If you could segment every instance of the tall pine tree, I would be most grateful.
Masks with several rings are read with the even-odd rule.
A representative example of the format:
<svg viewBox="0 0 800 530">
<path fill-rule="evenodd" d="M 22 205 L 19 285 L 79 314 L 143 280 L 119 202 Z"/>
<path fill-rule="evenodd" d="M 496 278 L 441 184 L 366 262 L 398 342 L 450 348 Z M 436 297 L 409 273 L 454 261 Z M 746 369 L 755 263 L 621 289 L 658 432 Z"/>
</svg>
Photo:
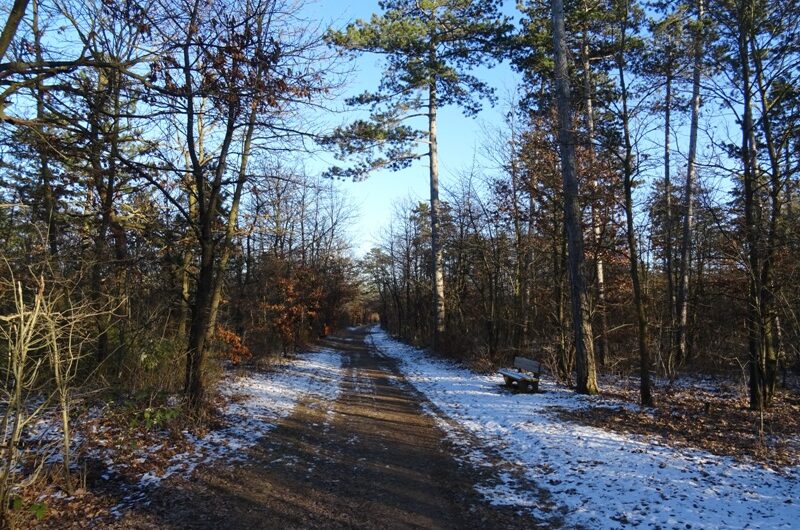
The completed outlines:
<svg viewBox="0 0 800 530">
<path fill-rule="evenodd" d="M 433 313 L 433 349 L 440 350 L 445 327 L 444 258 L 440 242 L 440 217 L 437 124 L 437 112 L 440 106 L 454 104 L 460 106 L 468 116 L 480 110 L 480 99 L 492 96 L 491 88 L 469 72 L 476 67 L 496 58 L 498 41 L 510 30 L 510 23 L 499 14 L 499 0 L 387 0 L 380 3 L 383 15 L 373 15 L 369 21 L 357 21 L 339 32 L 331 32 L 328 37 L 333 44 L 351 52 L 380 54 L 385 57 L 385 68 L 381 83 L 375 92 L 367 92 L 353 99 L 351 103 L 372 105 L 370 120 L 358 121 L 338 130 L 331 141 L 338 144 L 343 154 L 361 153 L 365 158 L 356 167 L 334 169 L 332 174 L 357 178 L 379 168 L 402 169 L 418 158 L 429 156 Z M 427 118 L 427 130 L 423 132 L 407 125 L 407 120 Z M 428 144 L 427 154 L 416 151 L 414 147 L 420 140 Z"/>
</svg>

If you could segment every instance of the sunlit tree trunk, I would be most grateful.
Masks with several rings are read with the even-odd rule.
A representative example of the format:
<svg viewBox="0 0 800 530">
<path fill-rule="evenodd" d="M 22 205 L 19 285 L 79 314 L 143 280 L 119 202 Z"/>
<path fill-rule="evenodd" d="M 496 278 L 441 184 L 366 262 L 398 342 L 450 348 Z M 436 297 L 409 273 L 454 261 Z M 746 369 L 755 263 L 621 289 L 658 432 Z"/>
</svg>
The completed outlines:
<svg viewBox="0 0 800 530">
<path fill-rule="evenodd" d="M 677 362 L 681 363 L 686 361 L 688 354 L 687 342 L 688 326 L 689 274 L 689 265 L 691 253 L 691 239 L 694 221 L 693 214 L 694 191 L 696 180 L 696 165 L 699 119 L 701 103 L 701 81 L 704 45 L 703 40 L 703 32 L 704 7 L 703 0 L 697 0 L 696 24 L 693 48 L 694 61 L 693 65 L 690 134 L 688 159 L 687 164 L 687 175 L 684 193 L 685 210 L 682 227 L 681 250 L 677 302 L 677 328 L 676 332 Z"/>
<path fill-rule="evenodd" d="M 579 186 L 575 171 L 575 144 L 572 117 L 564 17 L 563 0 L 551 0 L 555 66 L 556 96 L 559 125 L 558 135 L 560 147 L 566 232 L 567 236 L 572 316 L 577 377 L 577 392 L 595 395 L 598 391 L 595 366 L 592 328 L 588 305 L 585 280 L 583 269 L 584 255 L 583 233 L 581 226 L 581 209 L 579 203 Z"/>
<path fill-rule="evenodd" d="M 595 197 L 591 205 L 591 217 L 593 242 L 595 246 L 595 257 L 594 261 L 596 296 L 595 312 L 597 316 L 596 320 L 600 329 L 597 335 L 596 350 L 598 361 L 601 365 L 605 364 L 608 348 L 608 322 L 606 308 L 605 277 L 604 263 L 602 253 L 602 228 L 598 202 L 599 198 Z M 589 160 L 589 172 L 595 172 L 595 130 L 593 100 L 593 85 L 591 73 L 591 65 L 589 53 L 588 32 L 584 28 L 582 37 L 581 56 L 583 69 L 584 99 L 587 145 Z M 596 175 L 592 175 L 590 183 L 596 192 L 599 184 Z M 584 5 L 584 12 L 589 11 Z"/>
<path fill-rule="evenodd" d="M 430 81 L 429 90 L 428 112 L 429 124 L 429 158 L 431 217 L 431 245 L 433 280 L 433 322 L 434 326 L 433 333 L 433 351 L 441 351 L 442 341 L 445 330 L 445 297 L 444 274 L 444 259 L 440 241 L 440 213 L 438 162 L 437 117 L 437 102 L 436 79 Z"/>
</svg>

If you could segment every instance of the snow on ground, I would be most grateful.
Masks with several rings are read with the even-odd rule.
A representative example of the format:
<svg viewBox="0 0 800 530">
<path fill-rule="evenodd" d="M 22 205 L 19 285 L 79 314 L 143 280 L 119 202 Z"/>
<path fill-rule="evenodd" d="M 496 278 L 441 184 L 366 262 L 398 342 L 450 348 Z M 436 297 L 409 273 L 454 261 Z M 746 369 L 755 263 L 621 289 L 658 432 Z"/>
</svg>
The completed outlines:
<svg viewBox="0 0 800 530">
<path fill-rule="evenodd" d="M 241 450 L 253 445 L 276 425 L 277 420 L 289 415 L 299 401 L 307 397 L 325 402 L 335 400 L 338 396 L 340 380 L 342 376 L 340 353 L 331 349 L 319 352 L 302 354 L 289 364 L 283 365 L 273 372 L 265 373 L 250 373 L 223 385 L 221 392 L 230 398 L 237 397 L 228 403 L 224 415 L 229 426 L 209 433 L 203 437 L 194 439 L 194 449 L 192 455 L 175 455 L 178 460 L 189 458 L 193 455 L 202 455 L 198 463 L 207 463 L 224 456 L 229 461 L 245 458 Z"/>
<path fill-rule="evenodd" d="M 525 469 L 526 477 L 551 493 L 552 500 L 564 514 L 566 527 L 611 528 L 638 526 L 654 528 L 797 528 L 800 523 L 800 469 L 792 468 L 779 472 L 701 451 L 668 447 L 654 438 L 616 433 L 597 428 L 560 421 L 550 408 L 574 409 L 592 406 L 624 406 L 618 402 L 596 397 L 581 396 L 547 381 L 541 381 L 542 394 L 515 394 L 501 389 L 502 379 L 499 375 L 480 375 L 446 361 L 431 359 L 425 352 L 393 340 L 376 327 L 370 336 L 380 353 L 399 360 L 407 379 L 448 417 L 479 438 L 484 445 L 499 452 L 503 458 Z M 500 484 L 477 486 L 478 491 L 495 504 L 514 505 L 547 519 L 552 516 L 536 495 L 517 486 L 513 477 L 503 472 Z M 474 450 L 467 458 L 471 461 L 476 458 Z"/>
<path fill-rule="evenodd" d="M 197 437 L 185 431 L 184 435 L 191 441 L 192 450 L 172 456 L 168 465 L 161 473 L 149 472 L 141 477 L 138 485 L 112 511 L 119 516 L 124 508 L 145 499 L 147 488 L 176 473 L 188 476 L 199 465 L 208 464 L 224 457 L 226 462 L 240 461 L 246 458 L 244 450 L 252 446 L 269 431 L 275 427 L 280 419 L 290 415 L 296 404 L 305 398 L 325 403 L 336 399 L 339 391 L 339 382 L 343 374 L 340 351 L 324 350 L 319 352 L 299 354 L 295 359 L 270 372 L 250 372 L 244 376 L 223 381 L 221 386 L 223 394 L 230 398 L 223 414 L 227 427 L 209 432 L 205 436 Z M 115 463 L 109 454 L 102 455 L 109 469 L 105 478 L 110 479 L 118 467 L 125 463 Z M 161 443 L 140 449 L 142 458 L 160 449 Z"/>
</svg>

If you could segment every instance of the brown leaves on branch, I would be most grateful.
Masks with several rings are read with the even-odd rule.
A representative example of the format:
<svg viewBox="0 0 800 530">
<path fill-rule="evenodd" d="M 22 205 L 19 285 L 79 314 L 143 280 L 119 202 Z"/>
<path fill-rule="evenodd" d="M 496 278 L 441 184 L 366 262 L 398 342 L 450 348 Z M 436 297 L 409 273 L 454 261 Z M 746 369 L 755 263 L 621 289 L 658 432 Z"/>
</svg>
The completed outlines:
<svg viewBox="0 0 800 530">
<path fill-rule="evenodd" d="M 245 345 L 241 336 L 219 323 L 216 329 L 216 338 L 224 347 L 223 351 L 226 357 L 232 364 L 236 365 L 251 360 L 253 356 L 253 352 Z"/>
<path fill-rule="evenodd" d="M 267 317 L 268 324 L 286 345 L 295 345 L 299 344 L 304 327 L 308 327 L 319 309 L 322 297 L 322 288 L 317 285 L 318 281 L 312 271 L 301 269 L 291 276 L 277 279 L 275 283 L 272 300 L 262 305 Z"/>
</svg>

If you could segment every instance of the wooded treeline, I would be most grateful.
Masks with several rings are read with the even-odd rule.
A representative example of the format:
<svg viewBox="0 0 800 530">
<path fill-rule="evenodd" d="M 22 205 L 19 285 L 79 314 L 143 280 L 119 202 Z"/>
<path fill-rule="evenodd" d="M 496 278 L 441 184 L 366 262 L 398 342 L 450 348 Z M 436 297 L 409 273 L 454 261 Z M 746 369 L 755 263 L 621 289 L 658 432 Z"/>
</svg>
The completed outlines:
<svg viewBox="0 0 800 530">
<path fill-rule="evenodd" d="M 144 341 L 175 341 L 169 348 L 189 352 L 184 383 L 196 399 L 202 400 L 201 373 L 207 344 L 220 326 L 242 337 L 260 330 L 270 349 L 288 347 L 307 337 L 326 320 L 335 320 L 354 278 L 343 230 L 353 216 L 352 208 L 331 181 L 308 175 L 296 153 L 304 152 L 303 142 L 315 136 L 314 125 L 298 118 L 305 107 L 319 104 L 338 81 L 331 70 L 334 63 L 318 29 L 308 22 L 299 23 L 293 3 L 265 0 L 241 2 L 169 1 L 151 3 L 123 2 L 31 2 L 0 69 L 3 86 L 2 234 L 6 273 L 13 272 L 21 282 L 43 275 L 50 289 L 67 285 L 104 316 L 97 319 L 96 361 L 122 368 L 129 356 L 140 357 Z"/>
<path fill-rule="evenodd" d="M 348 303 L 358 296 L 357 276 L 345 231 L 355 212 L 333 182 L 308 173 L 299 154 L 308 154 L 319 125 L 301 115 L 324 104 L 339 83 L 335 54 L 329 50 L 316 23 L 303 20 L 295 3 L 281 0 L 175 0 L 100 2 L 34 0 L 16 2 L 3 30 L 0 49 L 0 308 L 3 342 L 0 504 L 5 512 L 24 433 L 41 409 L 59 402 L 64 411 L 65 448 L 69 447 L 67 427 L 70 405 L 85 391 L 115 392 L 117 396 L 142 396 L 151 408 L 168 393 L 185 391 L 191 410 L 204 410 L 207 386 L 221 359 L 236 362 L 288 352 L 318 334 L 324 323 L 347 318 Z"/>
<path fill-rule="evenodd" d="M 461 88 L 460 104 L 490 93 L 469 89 L 480 84 L 469 68 L 478 63 L 449 65 L 455 47 L 445 39 L 454 20 L 465 20 L 462 29 L 481 22 L 481 30 L 459 37 L 464 44 L 475 38 L 492 60 L 509 60 L 522 77 L 517 100 L 507 104 L 506 128 L 488 132 L 482 154 L 446 192 L 435 216 L 427 203 L 401 205 L 381 244 L 364 261 L 378 289 L 384 326 L 406 340 L 431 345 L 437 320 L 444 319 L 440 351 L 492 365 L 508 362 L 514 354 L 543 355 L 562 379 L 575 382 L 579 391 L 596 393 L 596 365 L 609 372 L 640 372 L 642 403 L 654 403 L 649 380 L 653 372 L 670 377 L 687 370 L 731 371 L 748 374 L 751 408 L 768 407 L 781 372 L 800 364 L 798 269 L 798 83 L 798 3 L 690 1 L 646 2 L 624 1 L 522 2 L 519 24 L 499 15 L 498 2 L 383 2 L 384 15 L 352 25 L 338 37 L 347 48 L 387 54 L 387 75 L 420 75 L 424 81 L 402 87 L 400 104 L 385 96 L 386 83 L 357 103 L 373 103 L 372 129 L 360 131 L 380 145 L 344 143 L 348 154 L 361 153 L 374 166 L 385 167 L 414 153 L 409 137 L 433 145 L 447 131 L 421 125 L 416 137 L 400 111 L 415 108 L 433 120 L 430 86 Z M 430 317 L 440 288 L 447 316 Z M 441 252 L 443 282 L 436 281 L 437 253 Z M 492 43 L 487 45 L 486 25 L 493 25 Z M 427 46 L 441 54 L 420 55 Z"/>
</svg>

